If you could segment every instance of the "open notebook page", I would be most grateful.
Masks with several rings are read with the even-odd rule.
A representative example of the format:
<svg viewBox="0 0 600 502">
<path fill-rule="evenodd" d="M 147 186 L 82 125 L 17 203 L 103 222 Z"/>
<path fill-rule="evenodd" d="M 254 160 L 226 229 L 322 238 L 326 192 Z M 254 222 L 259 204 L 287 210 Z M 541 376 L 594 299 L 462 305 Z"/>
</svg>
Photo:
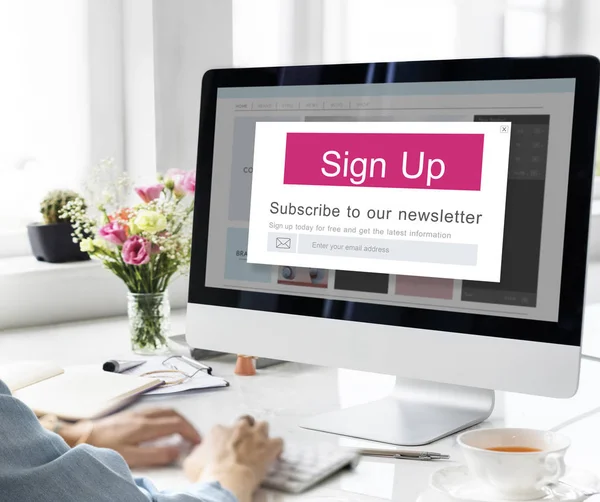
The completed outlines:
<svg viewBox="0 0 600 502">
<path fill-rule="evenodd" d="M 62 368 L 51 362 L 39 361 L 20 361 L 22 362 L 10 363 L 0 365 L 0 378 L 8 387 L 12 393 L 24 388 L 38 383 L 53 377 L 60 375 L 65 371 Z"/>
<path fill-rule="evenodd" d="M 70 420 L 89 419 L 98 417 L 114 411 L 124 405 L 132 398 L 160 384 L 160 380 L 152 378 L 132 376 L 99 371 L 93 368 L 81 367 L 67 368 L 63 374 L 43 381 L 35 385 L 21 389 L 13 394 L 39 414 L 53 414 L 63 419 Z"/>
</svg>

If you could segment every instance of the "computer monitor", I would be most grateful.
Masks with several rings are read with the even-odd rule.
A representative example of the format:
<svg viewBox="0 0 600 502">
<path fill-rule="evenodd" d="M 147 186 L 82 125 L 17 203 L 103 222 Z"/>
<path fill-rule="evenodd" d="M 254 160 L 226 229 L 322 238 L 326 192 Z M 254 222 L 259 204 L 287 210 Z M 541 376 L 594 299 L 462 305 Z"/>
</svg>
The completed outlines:
<svg viewBox="0 0 600 502">
<path fill-rule="evenodd" d="M 596 128 L 599 62 L 591 56 L 573 57 L 434 61 L 210 70 L 203 78 L 199 131 L 197 179 L 187 325 L 187 343 L 197 348 L 397 375 L 396 392 L 384 400 L 307 419 L 302 425 L 311 429 L 402 445 L 422 445 L 485 420 L 494 408 L 494 389 L 565 398 L 573 396 L 578 387 L 586 262 Z"/>
</svg>

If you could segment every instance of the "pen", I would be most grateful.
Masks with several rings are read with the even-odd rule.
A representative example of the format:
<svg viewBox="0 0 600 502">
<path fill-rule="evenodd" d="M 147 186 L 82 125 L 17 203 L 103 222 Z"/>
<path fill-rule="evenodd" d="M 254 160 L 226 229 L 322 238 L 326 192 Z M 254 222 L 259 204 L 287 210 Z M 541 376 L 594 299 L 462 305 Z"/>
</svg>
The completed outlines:
<svg viewBox="0 0 600 502">
<path fill-rule="evenodd" d="M 362 449 L 358 452 L 364 456 L 369 456 L 387 458 L 414 460 L 426 461 L 441 460 L 449 460 L 451 456 L 434 452 L 423 451 L 399 450 Z"/>
<path fill-rule="evenodd" d="M 185 356 L 180 356 L 180 358 L 191 366 L 201 370 L 206 370 L 207 374 L 212 375 L 212 367 L 209 366 Z"/>
</svg>

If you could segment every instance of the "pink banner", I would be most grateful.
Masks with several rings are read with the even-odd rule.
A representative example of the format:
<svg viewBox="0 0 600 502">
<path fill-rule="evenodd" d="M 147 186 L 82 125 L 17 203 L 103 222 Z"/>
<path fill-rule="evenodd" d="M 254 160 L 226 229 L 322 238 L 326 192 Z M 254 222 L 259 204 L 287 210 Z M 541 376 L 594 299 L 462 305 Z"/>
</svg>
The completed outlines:
<svg viewBox="0 0 600 502">
<path fill-rule="evenodd" d="M 479 191 L 481 184 L 482 164 L 484 140 L 484 134 L 342 133 L 288 133 L 286 143 L 284 183 L 296 185 L 350 186 Z"/>
</svg>

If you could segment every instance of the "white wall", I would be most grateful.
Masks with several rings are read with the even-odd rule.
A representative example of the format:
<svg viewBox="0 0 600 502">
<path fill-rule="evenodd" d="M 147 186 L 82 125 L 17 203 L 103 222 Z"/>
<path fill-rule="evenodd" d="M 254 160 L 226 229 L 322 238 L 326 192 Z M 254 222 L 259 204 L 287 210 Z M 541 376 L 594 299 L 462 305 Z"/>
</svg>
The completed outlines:
<svg viewBox="0 0 600 502">
<path fill-rule="evenodd" d="M 132 178 L 147 182 L 149 177 L 156 172 L 156 145 L 155 98 L 153 32 L 153 12 L 152 3 L 145 0 L 122 0 L 123 72 L 122 91 L 124 106 L 124 131 L 125 153 L 124 166 Z"/>
<path fill-rule="evenodd" d="M 155 100 L 156 111 L 157 169 L 162 172 L 170 168 L 195 169 L 196 164 L 199 115 L 202 77 L 207 70 L 213 68 L 231 66 L 233 50 L 232 27 L 232 2 L 228 0 L 153 0 Z"/>
<path fill-rule="evenodd" d="M 583 19 L 583 27 L 579 26 L 580 32 L 580 37 L 577 37 L 579 41 L 575 49 L 581 51 L 587 52 L 594 49 L 595 55 L 600 56 L 600 32 L 598 29 L 598 22 L 600 19 L 600 2 L 597 0 L 570 0 L 580 4 L 580 10 L 582 14 L 578 19 L 581 23 Z M 573 33 L 577 30 L 576 19 L 574 23 Z"/>
<path fill-rule="evenodd" d="M 123 8 L 121 0 L 104 0 L 100 2 L 88 0 L 87 22 L 89 43 L 88 50 L 90 60 L 95 62 L 89 66 L 90 118 L 91 141 L 89 159 L 90 165 L 96 164 L 100 158 L 113 157 L 117 164 L 123 167 L 125 159 L 123 80 L 123 33 L 122 24 Z"/>
<path fill-rule="evenodd" d="M 486 0 L 485 2 L 469 0 L 456 0 L 457 11 L 456 44 L 455 50 L 457 55 L 468 58 L 492 57 L 501 56 L 503 49 L 504 26 L 503 21 L 503 9 L 505 2 L 501 0 Z"/>
<path fill-rule="evenodd" d="M 232 22 L 232 0 L 122 0 L 123 58 L 125 165 L 128 171 L 134 178 L 150 181 L 156 171 L 163 172 L 170 168 L 192 169 L 196 167 L 197 140 L 202 77 L 209 68 L 231 66 L 233 57 Z"/>
</svg>

